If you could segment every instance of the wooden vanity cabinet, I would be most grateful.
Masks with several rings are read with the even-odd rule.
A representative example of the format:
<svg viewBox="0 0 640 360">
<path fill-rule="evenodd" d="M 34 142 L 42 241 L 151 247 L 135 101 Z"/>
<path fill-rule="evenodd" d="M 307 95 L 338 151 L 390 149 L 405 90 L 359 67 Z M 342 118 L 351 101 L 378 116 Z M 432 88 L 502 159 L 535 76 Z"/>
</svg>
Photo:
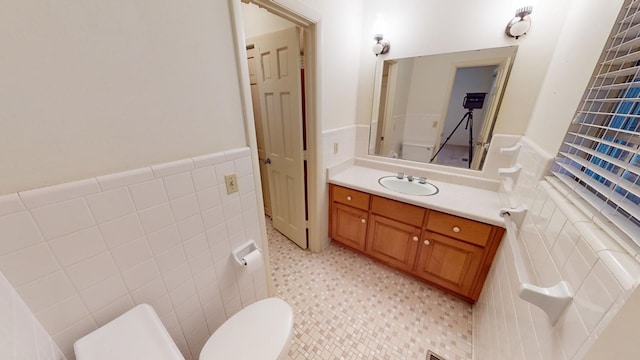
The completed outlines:
<svg viewBox="0 0 640 360">
<path fill-rule="evenodd" d="M 330 235 L 332 239 L 402 271 L 415 276 L 427 282 L 472 302 L 477 300 L 501 239 L 504 232 L 502 228 L 392 200 L 331 184 L 330 189 Z"/>
<path fill-rule="evenodd" d="M 462 295 L 470 297 L 476 276 L 480 267 L 484 252 L 484 248 L 434 233 L 426 232 L 418 253 L 417 265 L 414 271 L 417 276 L 432 283 Z"/>
<path fill-rule="evenodd" d="M 430 211 L 429 217 L 425 218 L 423 240 L 422 246 L 418 251 L 417 265 L 414 272 L 419 277 L 443 288 L 452 291 L 473 302 L 477 300 L 504 232 L 503 228 L 486 224 L 436 211 Z"/>
<path fill-rule="evenodd" d="M 340 242 L 345 245 L 361 251 L 365 251 L 365 245 L 367 229 L 368 213 L 367 211 L 362 210 L 344 205 L 336 202 L 332 207 L 332 214 L 331 233 L 333 239 Z"/>
<path fill-rule="evenodd" d="M 330 189 L 330 234 L 331 238 L 345 245 L 361 251 L 365 251 L 365 246 L 369 213 L 369 207 L 370 195 L 354 190 L 335 186 L 331 186 Z"/>
<path fill-rule="evenodd" d="M 366 244 L 366 253 L 371 256 L 398 269 L 409 271 L 413 269 L 416 257 L 415 255 L 419 244 L 420 236 L 422 231 L 421 227 L 426 210 L 419 207 L 375 196 L 373 196 L 371 202 L 371 212 Z"/>
</svg>

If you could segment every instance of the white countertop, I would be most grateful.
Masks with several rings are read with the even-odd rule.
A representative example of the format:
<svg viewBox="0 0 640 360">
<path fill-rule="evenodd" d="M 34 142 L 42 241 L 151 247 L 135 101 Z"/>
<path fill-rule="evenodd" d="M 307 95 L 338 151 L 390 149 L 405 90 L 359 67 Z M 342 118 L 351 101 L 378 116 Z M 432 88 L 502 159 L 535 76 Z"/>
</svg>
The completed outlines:
<svg viewBox="0 0 640 360">
<path fill-rule="evenodd" d="M 437 194 L 428 196 L 416 196 L 399 193 L 385 188 L 377 182 L 379 178 L 385 176 L 395 176 L 396 173 L 358 166 L 351 166 L 329 178 L 329 183 L 335 184 L 376 195 L 431 209 L 493 225 L 504 227 L 504 219 L 499 214 L 502 207 L 498 193 L 494 191 L 475 188 L 428 179 L 426 179 L 440 190 Z"/>
</svg>

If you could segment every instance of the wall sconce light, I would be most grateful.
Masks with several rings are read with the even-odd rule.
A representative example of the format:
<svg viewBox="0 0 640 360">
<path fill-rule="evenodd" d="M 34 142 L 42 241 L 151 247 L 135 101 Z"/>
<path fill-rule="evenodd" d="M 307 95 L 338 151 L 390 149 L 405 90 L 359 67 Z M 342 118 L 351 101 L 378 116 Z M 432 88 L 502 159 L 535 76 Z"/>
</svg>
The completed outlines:
<svg viewBox="0 0 640 360">
<path fill-rule="evenodd" d="M 384 40 L 383 38 L 383 34 L 375 34 L 373 39 L 377 42 L 374 44 L 372 49 L 375 55 L 377 56 L 381 54 L 387 54 L 390 48 L 390 43 L 388 40 Z"/>
<path fill-rule="evenodd" d="M 390 43 L 388 40 L 384 40 L 383 34 L 387 31 L 387 26 L 386 22 L 381 14 L 378 14 L 375 22 L 373 26 L 373 37 L 376 42 L 373 46 L 372 50 L 376 56 L 388 53 L 390 47 Z"/>
<path fill-rule="evenodd" d="M 521 36 L 526 34 L 529 30 L 531 25 L 531 19 L 529 15 L 532 14 L 533 6 L 526 6 L 517 9 L 515 16 L 508 24 L 506 28 L 506 34 L 517 39 Z"/>
</svg>

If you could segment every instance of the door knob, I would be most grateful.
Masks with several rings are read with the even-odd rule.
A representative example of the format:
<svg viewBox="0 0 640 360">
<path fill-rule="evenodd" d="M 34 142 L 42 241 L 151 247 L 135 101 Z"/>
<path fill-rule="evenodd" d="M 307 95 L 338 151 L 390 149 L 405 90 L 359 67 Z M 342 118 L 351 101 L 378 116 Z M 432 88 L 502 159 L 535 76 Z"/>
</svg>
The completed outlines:
<svg viewBox="0 0 640 360">
<path fill-rule="evenodd" d="M 423 244 L 424 242 L 424 245 L 430 245 L 430 244 L 429 240 L 424 240 Z"/>
<path fill-rule="evenodd" d="M 262 160 L 263 163 L 269 165 L 267 164 L 271 164 L 271 159 L 269 158 L 265 158 L 267 159 Z"/>
<path fill-rule="evenodd" d="M 352 200 L 352 197 L 351 196 L 347 196 L 347 200 L 350 201 Z"/>
<path fill-rule="evenodd" d="M 361 223 L 365 224 L 366 223 L 366 219 L 362 218 L 361 221 Z"/>
<path fill-rule="evenodd" d="M 418 241 L 418 236 L 413 236 L 412 239 L 414 241 Z"/>
<path fill-rule="evenodd" d="M 459 233 L 461 229 L 457 226 L 454 226 L 452 229 L 453 232 L 458 233 Z"/>
</svg>

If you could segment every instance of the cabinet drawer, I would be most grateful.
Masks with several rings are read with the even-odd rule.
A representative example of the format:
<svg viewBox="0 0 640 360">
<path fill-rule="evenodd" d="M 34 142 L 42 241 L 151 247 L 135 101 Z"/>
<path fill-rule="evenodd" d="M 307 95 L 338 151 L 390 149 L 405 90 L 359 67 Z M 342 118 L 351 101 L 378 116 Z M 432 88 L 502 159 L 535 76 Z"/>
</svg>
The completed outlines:
<svg viewBox="0 0 640 360">
<path fill-rule="evenodd" d="M 491 233 L 492 227 L 493 226 L 482 223 L 435 211 L 431 211 L 426 224 L 427 230 L 435 232 L 481 246 L 485 246 Z"/>
<path fill-rule="evenodd" d="M 362 192 L 338 186 L 332 185 L 331 189 L 332 193 L 332 199 L 333 201 L 341 203 L 364 210 L 368 210 L 369 206 L 369 201 L 370 195 Z"/>
<path fill-rule="evenodd" d="M 419 227 L 422 226 L 423 221 L 426 210 L 423 208 L 380 197 L 374 196 L 372 202 L 371 212 L 402 222 Z"/>
</svg>

